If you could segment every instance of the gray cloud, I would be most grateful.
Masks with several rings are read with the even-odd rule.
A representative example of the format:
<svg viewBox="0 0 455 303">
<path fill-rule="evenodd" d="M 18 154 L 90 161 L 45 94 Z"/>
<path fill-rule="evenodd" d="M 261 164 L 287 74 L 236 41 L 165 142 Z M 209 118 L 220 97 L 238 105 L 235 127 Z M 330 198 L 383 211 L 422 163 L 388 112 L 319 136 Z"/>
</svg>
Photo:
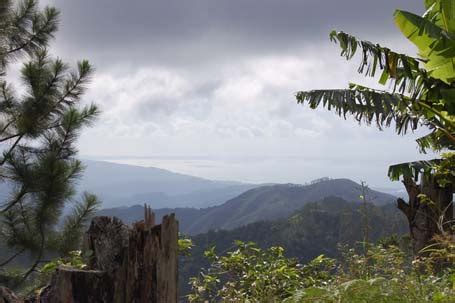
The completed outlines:
<svg viewBox="0 0 455 303">
<path fill-rule="evenodd" d="M 366 79 L 356 74 L 356 64 L 340 59 L 338 49 L 328 41 L 328 32 L 333 29 L 343 30 L 406 52 L 415 52 L 393 25 L 393 10 L 401 7 L 421 14 L 423 0 L 216 0 L 114 0 L 48 0 L 62 11 L 62 25 L 51 50 L 69 62 L 88 57 L 98 70 L 86 100 L 98 102 L 104 112 L 95 128 L 85 131 L 81 139 L 81 152 L 86 155 L 108 156 L 187 155 L 202 157 L 246 157 L 266 159 L 253 168 L 244 163 L 236 169 L 222 169 L 227 175 L 215 177 L 232 178 L 245 174 L 244 180 L 257 180 L 275 182 L 303 182 L 323 175 L 370 179 L 377 187 L 386 185 L 386 165 L 420 157 L 411 137 L 397 137 L 391 129 L 381 132 L 373 128 L 359 127 L 354 121 L 344 121 L 323 110 L 312 111 L 296 105 L 293 95 L 296 91 L 317 88 L 346 87 L 349 80 L 375 86 L 375 79 Z M 278 173 L 281 157 L 295 157 L 296 162 Z"/>
<path fill-rule="evenodd" d="M 396 34 L 393 24 L 392 17 L 394 9 L 401 7 L 420 13 L 423 5 L 419 1 L 411 0 L 383 1 L 371 0 L 190 0 L 161 0 L 157 1 L 143 0 L 122 1 L 102 0 L 80 0 L 76 1 L 50 0 L 50 3 L 62 10 L 63 21 L 56 45 L 65 53 L 88 56 L 93 59 L 99 68 L 121 64 L 118 60 L 136 63 L 158 62 L 162 64 L 199 64 L 218 60 L 222 57 L 226 60 L 235 60 L 239 56 L 257 54 L 296 53 L 300 47 L 322 40 L 326 41 L 328 32 L 333 28 L 356 33 L 371 39 L 385 37 Z"/>
</svg>

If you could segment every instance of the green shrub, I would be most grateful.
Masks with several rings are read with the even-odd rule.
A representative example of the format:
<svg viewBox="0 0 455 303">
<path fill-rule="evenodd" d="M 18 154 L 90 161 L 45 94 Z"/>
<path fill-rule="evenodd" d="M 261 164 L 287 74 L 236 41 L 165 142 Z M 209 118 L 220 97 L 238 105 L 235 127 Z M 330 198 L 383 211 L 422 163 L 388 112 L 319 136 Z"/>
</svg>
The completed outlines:
<svg viewBox="0 0 455 303">
<path fill-rule="evenodd" d="M 206 251 L 205 255 L 211 262 L 211 267 L 201 272 L 199 276 L 190 280 L 193 291 L 188 297 L 191 302 L 213 302 L 217 301 L 230 302 L 271 302 L 280 301 L 291 296 L 299 289 L 314 285 L 322 285 L 330 279 L 330 272 L 334 267 L 335 261 L 321 256 L 304 266 L 298 264 L 297 260 L 286 258 L 283 253 L 284 249 L 280 247 L 274 247 L 264 250 L 260 249 L 252 242 L 247 243 L 236 241 L 236 249 L 223 256 L 218 256 L 213 248 Z"/>
<path fill-rule="evenodd" d="M 289 303 L 312 302 L 363 302 L 399 302 L 407 303 L 432 302 L 455 302 L 455 270 L 453 264 L 440 268 L 440 262 L 430 254 L 425 257 L 414 258 L 401 249 L 387 241 L 377 245 L 363 243 L 357 248 L 341 246 L 342 258 L 338 261 L 321 256 L 302 266 L 294 259 L 285 258 L 282 247 L 274 247 L 264 250 L 259 248 L 253 243 L 245 243 L 238 241 L 235 250 L 219 257 L 213 248 L 205 252 L 211 263 L 209 268 L 202 271 L 198 277 L 192 278 L 190 282 L 193 292 L 188 297 L 191 302 L 285 302 Z M 441 250 L 437 250 L 440 259 Z"/>
</svg>

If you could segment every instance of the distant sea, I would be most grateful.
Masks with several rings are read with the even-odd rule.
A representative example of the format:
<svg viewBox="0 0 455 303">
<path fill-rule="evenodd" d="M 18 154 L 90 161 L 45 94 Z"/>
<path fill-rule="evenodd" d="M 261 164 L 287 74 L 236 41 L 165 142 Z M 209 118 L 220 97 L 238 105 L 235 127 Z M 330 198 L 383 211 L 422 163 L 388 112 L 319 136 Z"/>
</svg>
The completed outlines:
<svg viewBox="0 0 455 303">
<path fill-rule="evenodd" d="M 154 167 L 169 170 L 174 172 L 196 176 L 208 179 L 236 181 L 252 183 L 289 183 L 304 184 L 323 177 L 340 178 L 348 178 L 356 182 L 365 181 L 373 188 L 377 188 L 383 191 L 393 193 L 401 191 L 401 183 L 388 181 L 387 175 L 387 164 L 370 162 L 366 163 L 358 162 L 351 162 L 323 159 L 305 159 L 301 157 L 232 157 L 228 158 L 200 157 L 166 157 L 84 157 L 88 159 L 147 167 Z"/>
</svg>

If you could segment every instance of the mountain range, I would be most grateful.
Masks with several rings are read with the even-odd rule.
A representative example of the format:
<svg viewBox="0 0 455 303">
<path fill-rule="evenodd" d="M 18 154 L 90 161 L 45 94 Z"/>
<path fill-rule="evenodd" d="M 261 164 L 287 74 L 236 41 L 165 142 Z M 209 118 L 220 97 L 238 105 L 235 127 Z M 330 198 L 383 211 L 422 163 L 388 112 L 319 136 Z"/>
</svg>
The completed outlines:
<svg viewBox="0 0 455 303">
<path fill-rule="evenodd" d="M 96 194 L 102 202 L 102 207 L 107 208 L 136 205 L 146 203 L 154 208 L 173 207 L 192 207 L 199 208 L 218 205 L 242 193 L 260 185 L 226 181 L 216 181 L 172 172 L 167 170 L 151 167 L 144 167 L 100 161 L 82 160 L 86 168 L 77 186 L 77 190 L 80 194 L 85 191 Z M 0 200 L 5 201 L 12 186 L 5 183 L 0 183 Z"/>
<path fill-rule="evenodd" d="M 360 197 L 362 193 L 360 185 L 348 179 L 325 179 L 308 185 L 282 184 L 261 186 L 249 190 L 231 199 L 220 205 L 197 209 L 193 208 L 177 208 L 153 209 L 158 219 L 169 213 L 175 213 L 180 223 L 180 231 L 185 234 L 194 235 L 206 232 L 210 230 L 231 229 L 262 220 L 274 220 L 287 217 L 308 203 L 320 201 L 328 197 L 337 197 L 349 202 L 361 203 Z M 142 219 L 143 213 L 143 205 L 137 205 L 130 207 L 112 208 L 99 211 L 99 215 L 115 216 L 128 223 Z M 391 195 L 368 189 L 366 196 L 367 201 L 376 205 L 393 204 L 396 198 Z"/>
<path fill-rule="evenodd" d="M 233 248 L 233 240 L 253 241 L 264 247 L 272 245 L 282 245 L 286 250 L 288 255 L 297 257 L 301 261 L 308 260 L 322 253 L 332 256 L 337 255 L 337 243 L 352 243 L 362 240 L 361 185 L 349 179 L 332 179 L 324 178 L 305 185 L 293 184 L 252 184 L 224 181 L 215 181 L 172 172 L 163 169 L 142 167 L 105 162 L 85 160 L 86 170 L 78 185 L 78 192 L 88 191 L 97 195 L 103 202 L 102 208 L 96 215 L 116 216 L 126 223 L 143 220 L 144 202 L 152 207 L 159 222 L 165 214 L 175 213 L 180 225 L 180 232 L 191 237 L 196 245 L 189 260 L 181 261 L 181 288 L 184 293 L 188 291 L 188 277 L 196 275 L 200 268 L 207 265 L 203 251 L 214 244 L 221 253 Z M 370 232 L 370 241 L 396 233 L 401 234 L 407 230 L 406 222 L 393 204 L 397 200 L 395 196 L 368 188 L 365 195 L 368 205 Z M 4 243 L 0 243 L 0 256 L 8 255 Z M 0 183 L 0 196 L 7 194 L 7 186 Z M 28 255 L 17 261 L 25 264 L 28 260 Z"/>
<path fill-rule="evenodd" d="M 223 229 L 231 229 L 262 220 L 272 220 L 285 218 L 308 203 L 319 201 L 329 196 L 338 197 L 350 202 L 360 203 L 361 185 L 347 179 L 332 179 L 324 178 L 305 185 L 291 184 L 251 184 L 228 181 L 216 181 L 172 172 L 167 170 L 151 167 L 143 167 L 99 161 L 83 160 L 86 169 L 77 187 L 79 192 L 86 191 L 96 194 L 103 203 L 98 215 L 105 215 L 116 216 L 128 223 L 142 219 L 144 203 L 150 205 L 157 215 L 158 221 L 164 214 L 175 213 L 180 222 L 180 231 L 185 234 L 194 235 L 212 230 Z M 389 194 L 369 189 L 367 195 L 367 200 L 377 205 L 382 205 L 395 202 L 395 197 Z M 0 197 L 4 198 L 9 190 L 7 184 L 1 183 L 0 188 Z"/>
<path fill-rule="evenodd" d="M 151 167 L 144 167 L 100 161 L 83 160 L 86 169 L 79 185 L 79 189 L 88 191 L 98 195 L 103 202 L 103 207 L 129 206 L 137 204 L 148 203 L 154 208 L 171 207 L 205 207 L 220 204 L 257 185 L 238 182 L 224 181 L 216 181 L 172 172 L 167 170 Z"/>
</svg>

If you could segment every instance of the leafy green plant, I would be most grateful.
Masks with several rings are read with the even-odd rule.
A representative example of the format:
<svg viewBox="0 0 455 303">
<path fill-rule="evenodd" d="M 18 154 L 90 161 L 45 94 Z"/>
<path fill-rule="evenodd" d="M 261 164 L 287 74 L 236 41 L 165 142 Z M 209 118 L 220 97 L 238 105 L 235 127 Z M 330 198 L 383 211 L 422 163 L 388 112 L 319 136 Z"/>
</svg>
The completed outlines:
<svg viewBox="0 0 455 303">
<path fill-rule="evenodd" d="M 330 282 L 323 286 L 306 288 L 298 291 L 290 298 L 284 302 L 391 302 L 401 302 L 405 303 L 418 302 L 455 302 L 455 288 L 453 284 L 454 275 L 453 268 L 439 273 L 434 272 L 434 264 L 432 258 L 411 258 L 395 246 L 374 245 L 370 244 L 366 254 L 357 253 L 356 249 L 343 247 L 343 254 L 338 271 L 334 273 Z"/>
<path fill-rule="evenodd" d="M 49 262 L 45 264 L 40 268 L 40 272 L 43 274 L 51 274 L 60 266 L 68 267 L 78 269 L 85 269 L 88 267 L 85 260 L 87 256 L 83 256 L 81 251 L 73 251 L 69 252 L 68 256 L 63 258 L 58 258 Z"/>
<path fill-rule="evenodd" d="M 434 235 L 440 233 L 436 223 L 442 214 L 446 224 L 453 224 L 453 214 L 449 212 L 441 213 L 451 207 L 454 183 L 455 147 L 455 7 L 452 0 L 424 0 L 426 13 L 422 16 L 401 10 L 396 10 L 394 16 L 395 24 L 407 39 L 416 46 L 419 52 L 416 57 L 395 52 L 386 47 L 368 41 L 360 40 L 344 32 L 334 31 L 330 33 L 330 40 L 339 44 L 342 56 L 350 60 L 360 53 L 361 60 L 358 72 L 368 77 L 374 77 L 381 73 L 378 82 L 382 85 L 389 85 L 389 89 L 381 90 L 369 88 L 352 82 L 347 89 L 315 90 L 298 92 L 296 96 L 298 103 L 308 104 L 310 108 L 324 107 L 335 112 L 339 116 L 345 118 L 351 116 L 360 123 L 374 124 L 380 129 L 394 125 L 397 133 L 402 135 L 422 127 L 429 132 L 416 141 L 422 153 L 428 150 L 439 151 L 449 151 L 442 158 L 429 161 L 418 161 L 393 165 L 389 169 L 389 177 L 393 180 L 402 179 L 410 198 L 408 203 L 402 199 L 398 200 L 398 207 L 408 218 L 416 254 L 431 242 Z M 424 194 L 434 202 L 434 207 L 420 202 L 419 194 Z M 420 177 L 423 183 L 422 193 L 416 184 Z"/>
<path fill-rule="evenodd" d="M 223 256 L 218 256 L 213 248 L 206 251 L 205 255 L 211 262 L 210 268 L 201 272 L 199 276 L 190 280 L 193 291 L 188 297 L 191 302 L 219 301 L 228 302 L 264 302 L 279 301 L 292 295 L 297 289 L 315 285 L 321 285 L 330 279 L 330 272 L 334 266 L 334 260 L 320 256 L 303 267 L 294 259 L 285 258 L 282 247 L 272 247 L 265 250 L 261 249 L 251 242 L 247 243 L 236 241 L 236 249 Z"/>
<path fill-rule="evenodd" d="M 44 263 L 36 269 L 33 279 L 29 279 L 26 283 L 22 283 L 20 288 L 17 289 L 17 294 L 27 297 L 32 294 L 39 295 L 43 288 L 47 286 L 54 272 L 60 267 L 66 267 L 76 269 L 87 269 L 87 263 L 86 261 L 90 254 L 89 252 L 83 253 L 79 250 L 68 252 L 65 257 L 58 257 Z M 21 281 L 23 276 L 23 269 L 19 268 L 10 268 L 8 271 L 8 282 Z"/>
<path fill-rule="evenodd" d="M 404 303 L 425 302 L 455 302 L 455 269 L 453 265 L 440 272 L 435 266 L 437 260 L 431 257 L 414 257 L 393 244 L 397 239 L 382 244 L 360 243 L 354 247 L 341 246 L 342 256 L 339 261 L 320 256 L 305 265 L 300 265 L 293 259 L 285 258 L 283 248 L 275 247 L 260 250 L 254 243 L 237 242 L 235 250 L 219 257 L 214 248 L 207 250 L 206 255 L 211 261 L 210 268 L 202 271 L 199 276 L 191 279 L 193 293 L 188 297 L 191 302 L 329 302 L 337 303 L 342 302 L 400 302 Z M 368 250 L 364 249 L 367 244 Z"/>
<path fill-rule="evenodd" d="M 179 237 L 178 242 L 178 247 L 179 255 L 182 256 L 188 256 L 191 254 L 191 250 L 193 246 L 193 243 L 191 239 L 186 237 Z"/>
</svg>

